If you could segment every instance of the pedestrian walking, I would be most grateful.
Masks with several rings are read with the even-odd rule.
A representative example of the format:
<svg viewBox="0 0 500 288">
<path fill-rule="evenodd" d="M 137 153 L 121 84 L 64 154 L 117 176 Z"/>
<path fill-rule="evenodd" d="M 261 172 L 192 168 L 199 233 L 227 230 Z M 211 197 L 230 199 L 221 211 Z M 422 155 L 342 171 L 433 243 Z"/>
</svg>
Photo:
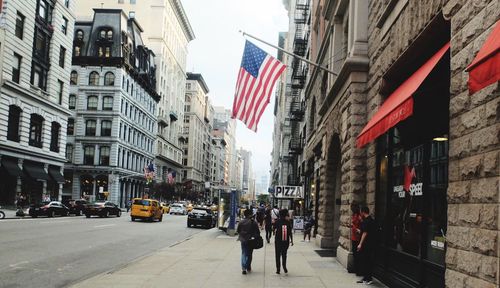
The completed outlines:
<svg viewBox="0 0 500 288">
<path fill-rule="evenodd" d="M 360 231 L 361 233 L 361 237 L 360 242 L 357 247 L 361 261 L 361 267 L 363 278 L 356 283 L 371 284 L 372 282 L 372 278 L 373 262 L 375 246 L 375 236 L 376 234 L 375 223 L 373 219 L 370 215 L 370 212 L 368 207 L 365 206 L 361 208 L 361 213 L 362 219 Z"/>
<path fill-rule="evenodd" d="M 258 223 L 261 230 L 264 228 L 264 222 L 265 212 L 265 208 L 262 203 L 258 208 L 257 211 L 256 215 L 256 219 Z"/>
<path fill-rule="evenodd" d="M 273 207 L 273 208 L 271 212 L 272 221 L 273 223 L 277 221 L 279 217 L 279 213 L 280 211 L 276 205 L 274 206 Z"/>
<path fill-rule="evenodd" d="M 351 241 L 353 253 L 354 263 L 354 268 L 352 272 L 356 273 L 357 276 L 361 276 L 360 262 L 359 255 L 357 248 L 360 242 L 361 234 L 361 227 L 362 217 L 360 213 L 360 209 L 358 204 L 352 202 L 351 207 L 352 214 L 351 221 Z"/>
<path fill-rule="evenodd" d="M 288 273 L 287 264 L 287 251 L 290 244 L 293 246 L 292 225 L 289 218 L 288 210 L 284 209 L 279 211 L 279 217 L 274 224 L 275 238 L 275 248 L 276 270 L 276 274 L 280 274 L 280 269 L 282 265 L 284 273 Z"/>
<path fill-rule="evenodd" d="M 270 243 L 270 240 L 272 236 L 272 230 L 273 230 L 272 226 L 273 226 L 271 214 L 272 209 L 268 206 L 265 211 L 264 221 L 266 234 L 266 239 L 267 243 Z"/>
<path fill-rule="evenodd" d="M 312 228 L 315 224 L 315 221 L 310 212 L 305 218 L 304 223 L 304 237 L 303 242 L 306 241 L 306 236 L 308 237 L 307 241 L 310 242 Z"/>
<path fill-rule="evenodd" d="M 128 213 L 131 207 L 132 202 L 130 200 L 128 201 L 127 202 L 126 206 L 127 212 Z"/>
<path fill-rule="evenodd" d="M 252 217 L 252 210 L 247 208 L 244 212 L 244 219 L 240 221 L 237 227 L 238 239 L 241 243 L 241 260 L 242 274 L 247 274 L 247 272 L 251 272 L 251 267 L 253 248 L 251 248 L 249 244 L 249 240 L 253 237 L 260 234 L 260 231 L 257 223 Z"/>
</svg>

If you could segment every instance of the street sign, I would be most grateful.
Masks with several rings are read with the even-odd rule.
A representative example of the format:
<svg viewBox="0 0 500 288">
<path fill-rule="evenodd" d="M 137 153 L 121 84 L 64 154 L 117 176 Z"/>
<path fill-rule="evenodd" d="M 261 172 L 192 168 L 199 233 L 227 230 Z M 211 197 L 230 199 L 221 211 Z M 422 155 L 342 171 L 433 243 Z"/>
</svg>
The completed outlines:
<svg viewBox="0 0 500 288">
<path fill-rule="evenodd" d="M 275 186 L 275 193 L 274 197 L 277 198 L 303 198 L 303 191 L 302 186 Z"/>
</svg>

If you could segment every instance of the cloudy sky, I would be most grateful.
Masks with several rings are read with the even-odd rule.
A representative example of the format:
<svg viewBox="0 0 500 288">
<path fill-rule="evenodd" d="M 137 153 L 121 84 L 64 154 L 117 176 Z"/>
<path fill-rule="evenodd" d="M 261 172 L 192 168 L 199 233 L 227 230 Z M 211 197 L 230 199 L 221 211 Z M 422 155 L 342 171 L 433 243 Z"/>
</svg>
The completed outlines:
<svg viewBox="0 0 500 288">
<path fill-rule="evenodd" d="M 288 16 L 281 0 L 181 0 L 195 34 L 196 39 L 189 44 L 187 71 L 202 74 L 210 90 L 210 97 L 214 106 L 232 107 L 236 79 L 241 62 L 245 39 L 238 31 L 241 30 L 277 45 L 279 32 L 288 30 Z M 259 123 L 257 133 L 248 130 L 244 124 L 238 120 L 236 137 L 238 146 L 253 152 L 253 170 L 259 182 L 262 174 L 269 174 L 272 148 L 273 115 L 274 103 L 274 91 L 270 103 L 267 107 Z M 276 56 L 276 49 L 255 41 L 252 42 L 272 55 Z"/>
</svg>

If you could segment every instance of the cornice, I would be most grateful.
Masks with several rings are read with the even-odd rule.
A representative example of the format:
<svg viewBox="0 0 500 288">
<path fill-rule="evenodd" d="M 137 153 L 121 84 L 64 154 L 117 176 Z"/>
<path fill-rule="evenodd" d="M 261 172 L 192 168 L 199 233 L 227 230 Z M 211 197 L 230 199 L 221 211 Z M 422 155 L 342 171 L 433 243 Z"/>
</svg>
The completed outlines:
<svg viewBox="0 0 500 288">
<path fill-rule="evenodd" d="M 193 30 L 190 24 L 187 16 L 180 0 L 170 0 L 174 8 L 174 12 L 179 20 L 184 33 L 189 42 L 195 39 L 194 31 Z"/>
</svg>

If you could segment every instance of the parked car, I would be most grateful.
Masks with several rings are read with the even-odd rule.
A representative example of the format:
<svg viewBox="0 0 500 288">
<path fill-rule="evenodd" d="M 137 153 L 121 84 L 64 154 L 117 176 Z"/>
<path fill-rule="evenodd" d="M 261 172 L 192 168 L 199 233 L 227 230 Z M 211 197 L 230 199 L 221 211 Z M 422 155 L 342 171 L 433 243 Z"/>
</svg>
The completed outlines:
<svg viewBox="0 0 500 288">
<path fill-rule="evenodd" d="M 84 213 L 87 218 L 90 218 L 91 216 L 108 217 L 111 215 L 115 215 L 118 217 L 120 217 L 122 213 L 121 209 L 115 204 L 111 202 L 107 201 L 99 201 L 101 202 L 96 202 L 87 204 L 84 209 Z"/>
<path fill-rule="evenodd" d="M 70 200 L 65 203 L 65 204 L 69 209 L 69 214 L 73 214 L 77 216 L 79 216 L 83 214 L 85 207 L 88 203 L 86 200 L 82 199 L 78 199 L 74 200 Z"/>
<path fill-rule="evenodd" d="M 177 203 L 175 203 L 170 205 L 170 212 L 169 212 L 172 216 L 172 214 L 185 215 L 187 214 L 187 210 L 185 206 L 183 204 Z"/>
<path fill-rule="evenodd" d="M 34 218 L 36 218 L 39 216 L 44 216 L 53 217 L 57 215 L 63 216 L 67 216 L 69 213 L 69 208 L 65 206 L 65 205 L 58 201 L 44 201 L 38 204 L 34 204 L 30 205 L 29 211 L 29 215 Z"/>
<path fill-rule="evenodd" d="M 166 213 L 168 214 L 170 210 L 170 207 L 168 203 L 161 202 L 160 204 L 163 210 L 164 215 Z"/>
<path fill-rule="evenodd" d="M 214 214 L 210 208 L 194 207 L 192 211 L 188 213 L 187 223 L 187 227 L 195 226 L 198 225 L 202 226 L 206 228 L 210 228 L 215 227 L 216 223 L 216 218 Z"/>
<path fill-rule="evenodd" d="M 132 200 L 131 214 L 131 220 L 134 221 L 137 219 L 143 219 L 153 221 L 156 219 L 161 223 L 163 216 L 163 209 L 160 204 L 157 200 L 149 199 L 136 198 Z"/>
</svg>

